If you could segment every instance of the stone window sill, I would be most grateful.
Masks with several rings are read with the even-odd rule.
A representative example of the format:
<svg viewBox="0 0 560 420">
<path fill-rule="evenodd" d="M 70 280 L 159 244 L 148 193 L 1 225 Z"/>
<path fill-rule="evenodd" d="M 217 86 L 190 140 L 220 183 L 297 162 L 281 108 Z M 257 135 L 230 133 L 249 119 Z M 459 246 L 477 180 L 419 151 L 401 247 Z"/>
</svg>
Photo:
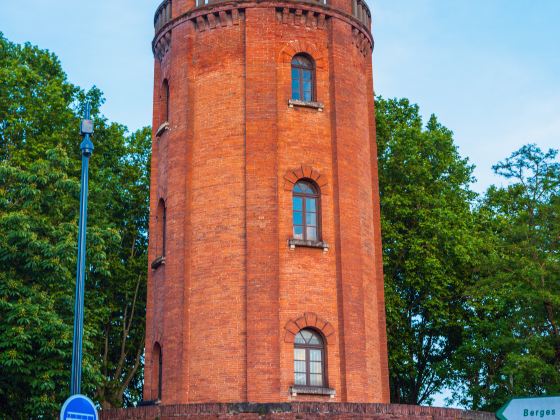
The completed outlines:
<svg viewBox="0 0 560 420">
<path fill-rule="evenodd" d="M 169 124 L 167 121 L 160 125 L 160 126 L 157 130 L 155 135 L 157 136 L 155 137 L 161 137 L 165 131 L 169 130 L 170 128 Z"/>
<path fill-rule="evenodd" d="M 324 104 L 320 102 L 308 101 L 304 101 L 293 99 L 288 100 L 288 104 L 290 108 L 297 107 L 304 107 L 309 108 L 316 109 L 320 112 L 322 112 L 324 108 Z"/>
<path fill-rule="evenodd" d="M 158 256 L 151 264 L 151 268 L 154 270 L 161 266 L 161 265 L 165 265 L 165 257 L 163 256 Z"/>
<path fill-rule="evenodd" d="M 288 245 L 290 250 L 295 250 L 296 247 L 318 248 L 323 250 L 323 252 L 328 252 L 329 248 L 328 243 L 322 241 L 318 241 L 304 240 L 292 238 L 288 240 Z"/>
<path fill-rule="evenodd" d="M 298 385 L 294 385 L 290 387 L 290 393 L 292 396 L 296 396 L 299 394 L 311 395 L 330 396 L 330 398 L 335 398 L 336 392 L 334 389 L 322 387 L 306 386 Z"/>
</svg>

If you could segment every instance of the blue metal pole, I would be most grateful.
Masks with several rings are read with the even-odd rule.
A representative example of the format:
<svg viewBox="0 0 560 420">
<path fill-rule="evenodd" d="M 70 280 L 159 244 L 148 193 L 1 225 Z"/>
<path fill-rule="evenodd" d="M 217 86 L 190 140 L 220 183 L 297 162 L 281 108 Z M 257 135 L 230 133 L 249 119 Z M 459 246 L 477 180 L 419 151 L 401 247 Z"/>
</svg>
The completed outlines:
<svg viewBox="0 0 560 420">
<path fill-rule="evenodd" d="M 90 119 L 90 106 L 87 102 L 85 112 L 85 117 L 81 125 L 81 132 L 83 139 L 81 144 L 82 160 L 80 203 L 78 242 L 77 273 L 76 278 L 73 344 L 72 362 L 71 385 L 71 395 L 80 394 L 81 386 L 82 356 L 84 305 L 85 272 L 86 260 L 86 238 L 87 216 L 88 192 L 88 174 L 89 160 L 94 148 L 90 136 L 93 132 L 93 125 Z"/>
</svg>

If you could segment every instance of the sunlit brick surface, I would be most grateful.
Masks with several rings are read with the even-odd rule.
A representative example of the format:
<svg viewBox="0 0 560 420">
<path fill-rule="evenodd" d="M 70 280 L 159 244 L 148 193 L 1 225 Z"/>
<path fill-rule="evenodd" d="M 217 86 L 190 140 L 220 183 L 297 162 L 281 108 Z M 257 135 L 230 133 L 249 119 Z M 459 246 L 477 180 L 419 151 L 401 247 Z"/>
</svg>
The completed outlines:
<svg viewBox="0 0 560 420">
<path fill-rule="evenodd" d="M 169 20 L 159 20 L 155 41 L 154 128 L 151 192 L 150 263 L 159 257 L 155 243 L 157 202 L 164 198 L 167 210 L 165 263 L 149 271 L 146 341 L 145 400 L 157 400 L 158 368 L 152 354 L 155 343 L 161 344 L 163 365 L 162 402 L 166 404 L 221 402 L 286 402 L 290 401 L 335 402 L 389 402 L 388 379 L 371 57 L 372 39 L 361 8 L 362 20 L 353 17 L 352 3 L 347 0 L 313 1 L 217 1 L 199 8 L 193 0 L 173 0 Z M 327 384 L 337 395 L 293 395 L 293 346 L 288 329 L 304 321 L 326 337 Z M 302 177 L 314 180 L 321 189 L 322 239 L 330 248 L 289 248 L 288 241 L 292 236 L 292 181 Z M 298 53 L 309 53 L 316 65 L 316 100 L 323 108 L 291 106 L 291 58 Z M 169 127 L 164 126 L 164 81 L 169 82 Z"/>
</svg>

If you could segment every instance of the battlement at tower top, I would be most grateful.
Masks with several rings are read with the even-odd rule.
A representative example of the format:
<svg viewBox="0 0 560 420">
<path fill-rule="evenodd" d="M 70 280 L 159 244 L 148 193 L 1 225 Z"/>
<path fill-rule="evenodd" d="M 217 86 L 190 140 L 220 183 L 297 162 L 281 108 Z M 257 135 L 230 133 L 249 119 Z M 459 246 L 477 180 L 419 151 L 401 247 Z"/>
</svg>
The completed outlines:
<svg viewBox="0 0 560 420">
<path fill-rule="evenodd" d="M 319 6 L 327 10 L 333 9 L 347 13 L 364 25 L 370 31 L 372 21 L 370 9 L 367 5 L 365 0 L 343 0 L 342 4 L 348 3 L 348 9 L 343 9 L 340 5 L 334 4 L 342 0 L 273 0 L 264 1 L 254 0 L 239 0 L 235 1 L 229 0 L 164 0 L 160 5 L 156 11 L 154 19 L 154 24 L 156 35 L 171 21 L 187 13 L 193 13 L 205 9 L 211 9 L 217 6 L 230 5 L 241 8 L 246 7 L 250 4 L 278 3 L 277 7 L 284 9 L 296 8 L 299 6 Z"/>
<path fill-rule="evenodd" d="M 278 22 L 304 27 L 320 29 L 325 29 L 329 19 L 336 18 L 347 22 L 352 29 L 352 43 L 365 55 L 372 52 L 374 43 L 371 31 L 372 20 L 370 11 L 365 0 L 165 0 L 158 7 L 154 18 L 155 36 L 153 43 L 153 51 L 156 59 L 162 59 L 171 48 L 171 33 L 174 27 L 188 21 L 192 23 L 197 33 L 219 28 L 237 25 L 244 19 L 245 10 L 252 8 L 275 8 Z"/>
</svg>

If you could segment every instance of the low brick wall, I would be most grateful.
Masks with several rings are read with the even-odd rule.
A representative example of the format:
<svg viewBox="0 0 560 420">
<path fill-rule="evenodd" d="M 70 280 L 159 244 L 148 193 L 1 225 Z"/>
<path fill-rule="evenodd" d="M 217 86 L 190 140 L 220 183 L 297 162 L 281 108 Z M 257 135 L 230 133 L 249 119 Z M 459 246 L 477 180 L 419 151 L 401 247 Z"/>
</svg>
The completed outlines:
<svg viewBox="0 0 560 420">
<path fill-rule="evenodd" d="M 467 411 L 454 409 L 392 404 L 338 403 L 275 403 L 263 404 L 239 403 L 237 404 L 197 404 L 141 407 L 128 409 L 105 410 L 100 412 L 100 420 L 146 420 L 150 419 L 167 420 L 194 419 L 225 419 L 233 417 L 237 419 L 274 420 L 300 420 L 322 418 L 327 418 L 339 420 L 354 419 L 411 419 L 434 420 L 491 420 L 496 418 L 493 413 Z"/>
</svg>

